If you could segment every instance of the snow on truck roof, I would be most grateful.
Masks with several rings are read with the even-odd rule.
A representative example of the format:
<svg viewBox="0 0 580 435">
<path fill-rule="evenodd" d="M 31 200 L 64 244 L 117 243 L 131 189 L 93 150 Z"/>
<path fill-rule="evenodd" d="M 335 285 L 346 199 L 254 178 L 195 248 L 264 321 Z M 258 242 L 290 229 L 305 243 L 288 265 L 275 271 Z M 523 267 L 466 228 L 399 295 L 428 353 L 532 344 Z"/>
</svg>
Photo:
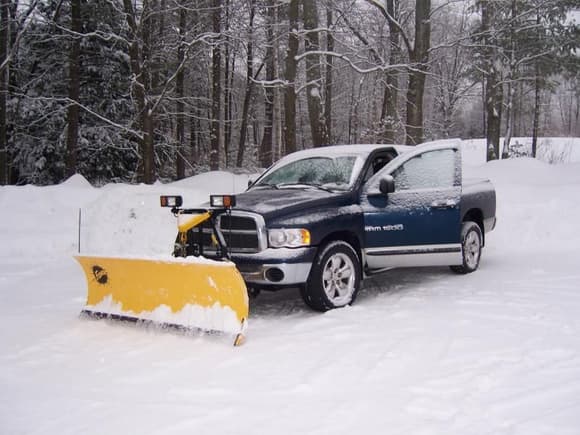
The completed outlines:
<svg viewBox="0 0 580 435">
<path fill-rule="evenodd" d="M 296 160 L 312 156 L 327 156 L 329 157 L 341 155 L 353 155 L 366 156 L 376 150 L 383 149 L 393 149 L 400 154 L 426 147 L 435 147 L 455 145 L 461 142 L 459 139 L 446 139 L 426 142 L 416 146 L 409 145 L 387 144 L 353 144 L 333 145 L 302 150 L 292 153 L 281 158 L 278 162 L 284 162 Z"/>
<path fill-rule="evenodd" d="M 312 148 L 294 152 L 283 157 L 271 167 L 283 165 L 299 160 L 310 157 L 319 157 L 321 156 L 330 158 L 340 156 L 356 156 L 360 158 L 364 161 L 369 154 L 376 150 L 383 149 L 395 149 L 398 155 L 414 148 L 413 146 L 384 144 L 353 144 L 351 145 L 334 145 L 322 147 Z"/>
<path fill-rule="evenodd" d="M 401 153 L 413 148 L 411 146 L 386 144 L 345 144 L 343 145 L 333 145 L 307 149 L 295 152 L 284 157 L 281 159 L 285 159 L 289 157 L 296 158 L 302 158 L 310 156 L 318 156 L 322 155 L 326 156 L 347 155 L 367 155 L 378 149 L 387 149 L 392 148 Z"/>
</svg>

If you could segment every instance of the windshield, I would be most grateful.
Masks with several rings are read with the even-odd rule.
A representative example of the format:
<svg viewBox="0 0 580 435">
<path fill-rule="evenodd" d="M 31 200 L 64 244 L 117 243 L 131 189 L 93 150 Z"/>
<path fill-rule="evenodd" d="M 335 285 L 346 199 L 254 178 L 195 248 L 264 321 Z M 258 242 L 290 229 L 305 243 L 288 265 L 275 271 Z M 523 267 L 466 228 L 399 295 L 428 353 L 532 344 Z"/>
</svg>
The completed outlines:
<svg viewBox="0 0 580 435">
<path fill-rule="evenodd" d="M 327 157 L 313 157 L 292 161 L 284 165 L 273 168 L 258 181 L 254 186 L 271 186 L 278 187 L 297 185 L 306 185 L 326 188 L 332 190 L 348 190 L 354 182 L 356 178 L 355 168 L 359 167 L 356 156 L 338 156 L 333 158 Z"/>
</svg>

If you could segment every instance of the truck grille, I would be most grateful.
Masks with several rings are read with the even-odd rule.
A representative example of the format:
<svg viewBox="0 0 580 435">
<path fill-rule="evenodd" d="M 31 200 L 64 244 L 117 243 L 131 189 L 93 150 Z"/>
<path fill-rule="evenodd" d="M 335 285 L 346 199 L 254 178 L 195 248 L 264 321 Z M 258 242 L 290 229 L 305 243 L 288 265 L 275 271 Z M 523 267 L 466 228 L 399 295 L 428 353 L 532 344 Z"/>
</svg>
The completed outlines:
<svg viewBox="0 0 580 435">
<path fill-rule="evenodd" d="M 218 230 L 222 233 L 227 245 L 232 253 L 255 253 L 260 251 L 260 245 L 256 220 L 252 217 L 248 216 L 241 216 L 240 215 L 221 215 L 217 221 Z"/>
<path fill-rule="evenodd" d="M 231 215 L 222 215 L 216 218 L 216 224 L 218 231 L 220 231 L 228 247 L 230 253 L 257 253 L 263 249 L 262 235 L 264 231 L 260 231 L 260 225 L 259 218 L 252 215 L 243 215 L 234 213 Z M 218 247 L 212 242 L 212 231 L 210 223 L 204 223 L 201 228 L 194 228 L 188 232 L 188 240 L 187 255 L 203 255 L 210 258 L 218 255 L 216 248 Z"/>
</svg>

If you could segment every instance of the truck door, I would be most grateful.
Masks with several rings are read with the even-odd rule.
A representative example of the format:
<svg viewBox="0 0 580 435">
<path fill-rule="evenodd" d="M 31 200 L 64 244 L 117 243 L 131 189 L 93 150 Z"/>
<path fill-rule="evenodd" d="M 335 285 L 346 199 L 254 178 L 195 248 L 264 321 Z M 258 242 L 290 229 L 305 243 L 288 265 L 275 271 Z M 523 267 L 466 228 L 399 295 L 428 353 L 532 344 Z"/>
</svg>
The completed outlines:
<svg viewBox="0 0 580 435">
<path fill-rule="evenodd" d="M 453 148 L 427 150 L 408 158 L 404 156 L 386 167 L 368 182 L 361 199 L 361 204 L 364 213 L 365 233 L 365 245 L 364 249 L 368 268 L 372 270 L 392 267 L 452 265 L 461 263 L 460 224 L 461 168 L 459 151 Z M 385 175 L 392 175 L 395 185 L 395 191 L 387 195 L 380 193 L 378 186 L 381 178 Z"/>
</svg>

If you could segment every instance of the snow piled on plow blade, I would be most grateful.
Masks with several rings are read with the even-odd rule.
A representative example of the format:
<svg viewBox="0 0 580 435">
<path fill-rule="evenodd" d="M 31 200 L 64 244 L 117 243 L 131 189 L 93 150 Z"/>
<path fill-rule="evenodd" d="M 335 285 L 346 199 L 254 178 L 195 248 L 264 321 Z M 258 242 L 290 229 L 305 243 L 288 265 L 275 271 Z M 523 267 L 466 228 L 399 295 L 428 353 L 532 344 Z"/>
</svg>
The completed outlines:
<svg viewBox="0 0 580 435">
<path fill-rule="evenodd" d="M 83 268 L 88 286 L 88 293 L 85 311 L 105 317 L 109 316 L 134 320 L 142 320 L 188 328 L 231 333 L 240 333 L 247 323 L 248 313 L 248 299 L 247 292 L 243 279 L 233 263 L 194 258 L 146 258 L 78 256 L 76 258 Z"/>
</svg>

